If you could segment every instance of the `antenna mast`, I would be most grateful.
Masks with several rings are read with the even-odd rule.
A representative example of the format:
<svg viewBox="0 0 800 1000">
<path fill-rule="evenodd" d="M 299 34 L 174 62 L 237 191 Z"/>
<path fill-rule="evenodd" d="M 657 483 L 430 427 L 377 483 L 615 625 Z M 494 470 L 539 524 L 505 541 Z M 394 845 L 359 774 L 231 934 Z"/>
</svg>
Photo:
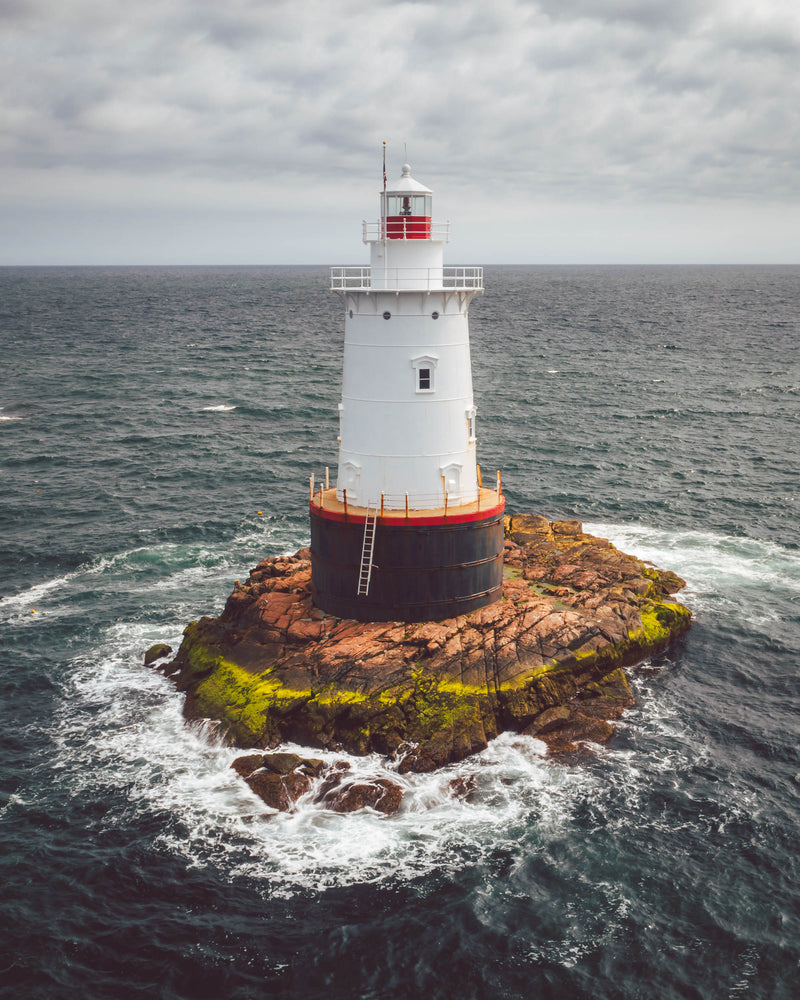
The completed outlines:
<svg viewBox="0 0 800 1000">
<path fill-rule="evenodd" d="M 384 283 L 387 275 L 387 261 L 386 257 L 387 249 L 386 243 L 387 235 L 386 231 L 387 227 L 386 216 L 387 218 L 387 203 L 386 205 L 387 189 L 386 156 L 386 142 L 384 139 L 383 144 L 383 182 L 382 209 L 381 230 L 383 249 Z"/>
</svg>

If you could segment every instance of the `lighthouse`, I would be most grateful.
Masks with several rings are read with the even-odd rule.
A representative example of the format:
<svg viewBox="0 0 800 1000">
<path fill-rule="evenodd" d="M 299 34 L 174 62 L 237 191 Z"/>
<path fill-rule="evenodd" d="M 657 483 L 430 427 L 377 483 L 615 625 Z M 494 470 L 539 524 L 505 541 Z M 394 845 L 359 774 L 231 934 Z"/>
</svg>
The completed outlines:
<svg viewBox="0 0 800 1000">
<path fill-rule="evenodd" d="M 385 168 L 379 221 L 363 223 L 363 242 L 370 247 L 370 265 L 331 268 L 331 289 L 343 299 L 345 332 L 336 483 L 310 484 L 312 584 L 315 605 L 330 614 L 362 621 L 422 621 L 453 617 L 488 604 L 501 597 L 504 505 L 499 476 L 482 477 L 477 461 L 476 407 L 473 398 L 468 319 L 469 302 L 484 289 L 482 267 L 444 266 L 442 249 L 449 240 L 449 223 L 432 222 L 432 191 L 414 179 L 407 163 L 398 182 L 387 187 Z"/>
</svg>

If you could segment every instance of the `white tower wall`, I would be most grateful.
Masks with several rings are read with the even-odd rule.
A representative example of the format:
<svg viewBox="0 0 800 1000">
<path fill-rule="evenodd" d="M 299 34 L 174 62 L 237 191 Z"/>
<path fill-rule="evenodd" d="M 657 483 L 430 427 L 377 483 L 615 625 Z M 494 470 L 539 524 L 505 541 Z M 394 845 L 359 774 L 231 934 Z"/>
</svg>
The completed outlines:
<svg viewBox="0 0 800 1000">
<path fill-rule="evenodd" d="M 443 245 L 438 242 L 418 240 L 388 240 L 374 242 L 371 247 L 372 289 L 408 290 L 415 288 L 438 289 L 442 288 L 443 258 Z"/>
<path fill-rule="evenodd" d="M 475 429 L 467 309 L 470 292 L 424 293 L 359 293 L 346 295 L 344 367 L 340 424 L 341 442 L 337 493 L 347 488 L 349 502 L 363 506 L 383 500 L 389 509 L 404 507 L 407 492 L 410 508 L 438 508 L 445 504 L 454 505 L 474 502 L 477 496 Z M 420 387 L 420 369 L 428 369 L 430 389 Z"/>
</svg>

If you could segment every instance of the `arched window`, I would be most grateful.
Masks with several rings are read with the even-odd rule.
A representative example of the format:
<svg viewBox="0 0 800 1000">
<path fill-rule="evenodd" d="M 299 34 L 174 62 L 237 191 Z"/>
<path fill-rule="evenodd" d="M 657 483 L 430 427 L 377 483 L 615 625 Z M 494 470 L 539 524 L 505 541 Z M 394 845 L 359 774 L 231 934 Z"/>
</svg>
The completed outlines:
<svg viewBox="0 0 800 1000">
<path fill-rule="evenodd" d="M 415 387 L 415 393 L 434 393 L 436 389 L 436 371 L 438 364 L 438 357 L 431 355 L 425 355 L 412 359 L 411 364 L 414 371 Z"/>
</svg>

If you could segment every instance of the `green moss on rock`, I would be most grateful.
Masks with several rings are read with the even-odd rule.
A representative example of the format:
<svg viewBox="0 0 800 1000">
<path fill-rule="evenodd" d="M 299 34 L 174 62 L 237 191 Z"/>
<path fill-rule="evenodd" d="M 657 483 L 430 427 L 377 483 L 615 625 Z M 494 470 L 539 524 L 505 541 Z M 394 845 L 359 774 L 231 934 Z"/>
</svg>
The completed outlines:
<svg viewBox="0 0 800 1000">
<path fill-rule="evenodd" d="M 641 648 L 647 652 L 651 652 L 668 644 L 673 636 L 683 631 L 689 627 L 691 620 L 691 612 L 682 605 L 670 602 L 659 601 L 649 603 L 642 606 L 639 611 L 642 623 L 642 630 L 643 642 Z"/>
</svg>

